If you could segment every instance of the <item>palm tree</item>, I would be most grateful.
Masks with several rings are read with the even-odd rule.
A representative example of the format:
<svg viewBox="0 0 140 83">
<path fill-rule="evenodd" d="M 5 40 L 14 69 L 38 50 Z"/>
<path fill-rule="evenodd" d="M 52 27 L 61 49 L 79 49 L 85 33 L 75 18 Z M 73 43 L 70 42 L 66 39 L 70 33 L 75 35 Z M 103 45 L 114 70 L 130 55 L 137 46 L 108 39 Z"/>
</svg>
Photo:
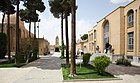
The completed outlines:
<svg viewBox="0 0 140 83">
<path fill-rule="evenodd" d="M 61 57 L 64 57 L 64 45 L 63 32 L 63 20 L 64 14 L 64 10 L 61 4 L 62 0 L 52 0 L 54 1 L 50 0 L 47 2 L 49 2 L 50 10 L 50 11 L 53 15 L 55 18 L 60 18 L 61 16 L 61 36 L 62 40 L 61 38 L 61 45 L 62 43 L 61 48 Z"/>
<path fill-rule="evenodd" d="M 11 4 L 13 3 L 9 0 L 1 0 L 0 6 L 0 10 L 5 14 L 3 14 L 2 23 L 2 28 L 1 32 L 3 33 L 3 24 L 5 16 L 6 13 L 7 15 L 7 28 L 8 42 L 8 56 L 9 62 L 11 58 L 10 53 L 10 21 L 9 23 L 10 17 L 9 16 L 10 14 L 14 14 L 15 13 L 15 9 L 14 11 L 15 7 Z"/>
<path fill-rule="evenodd" d="M 72 30 L 71 35 L 71 39 L 72 37 L 71 42 L 72 42 L 71 47 L 71 62 L 70 71 L 70 75 L 73 77 L 76 73 L 76 68 L 75 61 L 76 47 L 76 0 L 73 0 L 71 1 L 72 5 L 71 3 L 72 11 L 72 21 L 71 25 L 72 23 L 71 30 Z"/>
<path fill-rule="evenodd" d="M 38 16 L 39 16 L 36 12 L 36 10 L 42 13 L 43 11 L 44 13 L 45 7 L 44 2 L 41 1 L 43 0 L 24 0 L 24 6 L 28 9 L 29 9 L 32 17 L 30 19 L 31 22 L 34 22 L 34 39 L 36 36 L 36 23 L 38 20 Z"/>
<path fill-rule="evenodd" d="M 56 0 L 52 1 L 50 0 L 49 2 L 50 8 L 51 6 L 50 11 L 52 12 L 55 18 L 56 17 L 57 18 L 58 16 L 58 19 L 61 14 L 61 24 L 62 22 L 61 27 L 61 31 L 62 43 L 62 47 L 63 45 L 63 14 L 64 12 L 65 24 L 65 28 L 66 32 L 65 30 L 66 36 L 66 64 L 69 65 L 69 44 L 68 29 L 68 17 L 71 12 L 70 1 L 68 0 Z M 62 56 L 60 57 L 63 57 L 64 56 L 62 52 Z M 64 49 L 60 50 L 63 52 Z"/>
<path fill-rule="evenodd" d="M 7 1 L 7 12 L 6 10 L 7 17 L 7 22 L 8 20 L 7 24 L 7 28 L 8 42 L 8 56 L 9 62 L 11 60 L 10 49 L 10 14 L 14 14 L 15 12 L 14 8 L 15 10 L 15 8 L 10 1 L 10 0 L 9 1 L 8 3 Z"/>
<path fill-rule="evenodd" d="M 66 64 L 68 67 L 69 63 L 69 43 L 68 30 L 68 17 L 71 12 L 71 10 L 70 1 L 68 0 L 63 0 L 62 8 L 63 7 L 64 8 L 65 18 L 64 16 L 65 20 L 65 28 L 66 32 L 65 30 L 66 36 Z"/>
<path fill-rule="evenodd" d="M 6 3 L 5 0 L 0 0 L 0 11 L 3 12 L 2 25 L 1 31 L 3 34 L 3 24 L 5 16 Z"/>
<path fill-rule="evenodd" d="M 20 16 L 22 17 L 23 21 L 25 21 L 29 22 L 29 37 L 32 37 L 30 36 L 31 22 L 34 22 L 34 42 L 33 42 L 35 47 L 33 49 L 34 51 L 37 52 L 37 47 L 36 43 L 37 43 L 35 39 L 36 39 L 36 22 L 38 21 L 39 13 L 38 15 L 36 11 L 38 11 L 42 13 L 43 11 L 44 13 L 45 8 L 46 8 L 44 4 L 45 3 L 41 1 L 43 0 L 23 0 L 24 4 L 24 6 L 27 8 L 25 10 L 21 10 L 21 15 Z M 37 59 L 37 53 L 36 53 L 35 54 L 35 59 Z"/>
<path fill-rule="evenodd" d="M 0 0 L 0 11 L 3 12 L 2 22 L 2 26 L 1 31 L 3 34 L 3 28 L 4 20 L 7 9 L 9 1 L 10 0 Z"/>
<path fill-rule="evenodd" d="M 24 22 L 29 23 L 29 38 L 31 38 L 31 14 L 30 16 L 31 11 L 30 10 L 26 8 L 27 9 L 21 9 L 19 12 L 19 16 L 20 14 L 21 21 L 26 21 Z"/>
<path fill-rule="evenodd" d="M 16 52 L 15 61 L 16 65 L 19 65 L 18 59 L 19 55 L 19 2 L 20 4 L 19 0 L 16 0 L 17 11 L 16 12 Z"/>
</svg>

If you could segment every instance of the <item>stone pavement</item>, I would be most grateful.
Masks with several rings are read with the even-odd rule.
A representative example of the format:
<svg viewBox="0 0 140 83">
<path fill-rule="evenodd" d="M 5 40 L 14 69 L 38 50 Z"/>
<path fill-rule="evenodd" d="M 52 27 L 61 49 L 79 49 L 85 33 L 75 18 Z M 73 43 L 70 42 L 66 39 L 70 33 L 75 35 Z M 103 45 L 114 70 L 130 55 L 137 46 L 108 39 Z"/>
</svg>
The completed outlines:
<svg viewBox="0 0 140 83">
<path fill-rule="evenodd" d="M 24 68 L 34 67 L 33 68 L 33 69 L 21 78 L 17 80 L 14 82 L 12 83 L 61 83 L 62 81 L 61 66 L 61 62 L 59 58 L 57 57 L 53 57 L 49 56 L 47 57 L 41 57 L 39 60 L 35 61 L 34 62 L 23 67 Z"/>
<path fill-rule="evenodd" d="M 26 65 L 21 68 L 0 68 L 0 83 L 62 83 L 62 79 L 61 64 L 61 60 L 57 57 L 55 57 L 59 54 L 54 55 L 56 56 L 51 55 L 53 56 L 50 55 L 42 57 L 39 59 Z"/>
<path fill-rule="evenodd" d="M 117 77 L 122 79 L 124 80 L 118 80 L 100 81 L 87 81 L 69 82 L 63 82 L 61 68 L 61 61 L 58 57 L 60 56 L 60 53 L 54 53 L 54 54 L 41 57 L 41 58 L 33 62 L 28 64 L 29 65 L 24 66 L 21 68 L 0 68 L 0 83 L 139 83 L 140 81 L 140 67 L 133 66 L 131 67 L 115 66 L 117 65 L 111 64 L 107 69 L 107 71 L 113 74 Z"/>
</svg>

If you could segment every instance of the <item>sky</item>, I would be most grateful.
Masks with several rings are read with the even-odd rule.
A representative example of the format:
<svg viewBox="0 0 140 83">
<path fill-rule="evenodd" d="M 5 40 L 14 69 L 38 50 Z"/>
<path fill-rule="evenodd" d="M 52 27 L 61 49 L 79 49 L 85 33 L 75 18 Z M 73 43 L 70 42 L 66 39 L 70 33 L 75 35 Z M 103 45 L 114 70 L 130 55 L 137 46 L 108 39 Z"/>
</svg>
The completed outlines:
<svg viewBox="0 0 140 83">
<path fill-rule="evenodd" d="M 79 39 L 81 34 L 82 35 L 88 33 L 92 28 L 92 27 L 96 25 L 97 22 L 114 10 L 120 6 L 124 6 L 133 0 L 76 0 L 76 1 L 78 8 L 76 11 L 76 39 Z M 55 43 L 55 39 L 57 35 L 59 37 L 59 41 L 61 44 L 61 19 L 54 18 L 52 14 L 50 12 L 50 8 L 48 2 L 48 0 L 43 0 L 44 4 L 45 2 L 46 9 L 42 14 L 41 12 L 39 18 L 42 20 L 39 23 L 39 37 L 41 38 L 43 37 L 49 41 L 51 45 L 54 45 Z M 69 40 L 71 43 L 71 16 L 69 16 Z M 25 27 L 28 31 L 28 24 L 25 23 Z M 2 14 L 0 12 L 0 19 L 2 18 Z M 65 37 L 65 29 L 64 30 L 64 39 Z M 32 27 L 32 31 L 33 33 L 33 29 Z M 0 21 L 1 23 L 1 19 Z M 65 28 L 65 24 L 64 27 Z M 38 23 L 37 24 L 38 26 Z M 33 28 L 33 25 L 32 26 Z M 38 33 L 37 34 L 38 36 Z"/>
</svg>

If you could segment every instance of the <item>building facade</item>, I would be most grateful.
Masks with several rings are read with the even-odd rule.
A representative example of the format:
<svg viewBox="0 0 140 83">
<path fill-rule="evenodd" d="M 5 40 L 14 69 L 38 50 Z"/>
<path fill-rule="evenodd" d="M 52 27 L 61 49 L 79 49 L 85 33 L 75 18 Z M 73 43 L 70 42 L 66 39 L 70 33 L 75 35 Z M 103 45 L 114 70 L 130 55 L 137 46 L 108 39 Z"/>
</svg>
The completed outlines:
<svg viewBox="0 0 140 83">
<path fill-rule="evenodd" d="M 14 15 L 10 15 L 10 52 L 13 53 L 14 52 L 15 54 L 16 48 L 16 14 L 12 14 Z M 19 20 L 19 40 L 29 38 L 29 31 L 25 28 L 24 23 L 23 21 Z M 44 45 L 46 48 L 44 49 L 48 48 L 49 49 L 49 42 L 43 38 L 43 40 L 41 39 L 39 39 L 39 46 L 40 50 L 39 48 L 39 54 L 44 54 L 45 51 L 41 51 L 42 48 L 44 48 Z M 7 34 L 7 16 L 4 21 L 4 25 L 3 30 L 4 28 L 3 32 Z M 31 38 L 35 37 L 34 36 L 33 32 L 32 34 L 31 32 Z M 0 33 L 1 31 L 1 26 L 2 26 L 0 23 Z M 47 44 L 48 47 L 46 47 Z M 48 51 L 49 51 L 49 50 L 45 50 Z M 44 43 L 45 41 L 45 44 Z"/>
<path fill-rule="evenodd" d="M 60 37 L 56 36 L 55 41 L 55 45 L 50 45 L 50 51 L 53 52 L 60 52 L 61 48 L 60 50 L 59 39 L 59 38 Z"/>
<path fill-rule="evenodd" d="M 59 52 L 60 51 L 59 38 L 60 37 L 56 36 L 55 41 L 55 52 Z"/>
<path fill-rule="evenodd" d="M 126 5 L 127 6 L 122 6 L 116 9 L 110 13 L 102 19 L 99 21 L 97 23 L 88 33 L 88 52 L 91 53 L 95 53 L 97 45 L 98 47 L 99 45 L 99 52 L 104 53 L 106 43 L 110 43 L 108 44 L 112 45 L 112 49 L 114 49 L 114 54 L 117 55 L 126 55 L 127 58 L 133 60 L 131 61 L 140 62 L 140 0 L 133 0 L 133 1 Z"/>
<path fill-rule="evenodd" d="M 39 40 L 39 55 L 45 55 L 50 53 L 50 44 L 47 40 L 43 38 L 41 38 L 37 39 Z"/>
</svg>

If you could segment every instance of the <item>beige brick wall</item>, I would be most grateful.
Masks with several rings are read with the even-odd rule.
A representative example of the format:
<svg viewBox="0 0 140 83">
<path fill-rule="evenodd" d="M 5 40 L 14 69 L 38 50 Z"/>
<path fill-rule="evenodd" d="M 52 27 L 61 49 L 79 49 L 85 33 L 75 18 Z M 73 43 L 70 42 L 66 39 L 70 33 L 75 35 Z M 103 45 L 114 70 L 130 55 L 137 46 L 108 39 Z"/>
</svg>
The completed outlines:
<svg viewBox="0 0 140 83">
<path fill-rule="evenodd" d="M 103 54 L 104 50 L 104 23 L 105 25 L 106 21 L 109 21 L 109 42 L 115 50 L 115 53 L 117 54 L 124 53 L 122 52 L 123 50 L 120 51 L 120 48 L 124 48 L 123 44 L 121 47 L 121 41 L 122 41 L 124 40 L 120 37 L 123 37 L 120 35 L 123 35 L 121 31 L 121 29 L 123 25 L 121 24 L 122 22 L 120 20 L 121 16 L 120 12 L 121 12 L 123 8 L 119 8 L 117 9 L 113 12 L 98 22 L 97 21 L 97 26 L 95 27 L 96 29 L 96 33 L 97 31 L 96 36 L 97 36 L 95 42 L 96 40 L 96 46 L 98 45 L 100 48 L 100 50 Z"/>
<path fill-rule="evenodd" d="M 126 20 L 125 25 L 125 38 L 126 42 L 125 40 L 125 45 L 126 51 L 125 49 L 125 54 L 129 55 L 140 56 L 139 51 L 139 46 L 140 42 L 139 44 L 140 40 L 139 37 L 140 39 L 139 35 L 140 36 L 139 34 L 140 20 L 139 21 L 140 17 L 140 8 L 139 10 L 140 4 L 140 0 L 136 0 L 132 2 L 125 7 L 124 11 L 125 17 L 125 22 Z M 128 47 L 128 43 L 127 39 L 128 41 L 127 34 L 130 32 L 134 32 L 134 50 L 133 51 L 129 51 L 127 48 L 128 48 L 127 45 Z M 127 27 L 127 14 L 129 10 L 133 10 L 134 12 L 134 26 L 130 28 Z"/>
<path fill-rule="evenodd" d="M 11 52 L 15 52 L 16 50 L 16 14 L 14 14 L 10 16 L 10 27 L 11 25 L 10 31 L 11 35 L 10 33 L 10 43 L 11 49 L 10 47 L 11 51 Z M 24 26 L 24 22 L 23 21 L 19 21 L 19 27 L 20 31 L 19 35 L 20 33 L 20 38 L 25 39 L 23 38 L 28 38 L 29 36 L 29 32 Z M 49 51 L 49 46 L 50 48 L 49 43 L 47 40 L 44 39 L 39 42 L 40 46 L 39 49 L 40 47 L 40 54 L 44 54 L 44 52 Z M 4 33 L 8 34 L 7 33 L 7 18 L 6 16 L 4 23 L 5 21 L 4 26 Z M 32 32 L 31 35 L 32 39 L 34 36 L 34 35 Z M 0 33 L 1 31 L 1 23 L 0 25 Z M 48 46 L 48 49 L 45 47 Z"/>
<path fill-rule="evenodd" d="M 104 25 L 106 21 L 109 21 L 109 42 L 112 46 L 114 50 L 115 48 L 115 54 L 123 54 L 136 56 L 140 56 L 140 0 L 135 0 L 133 1 L 127 5 L 122 7 L 120 7 L 110 13 L 102 19 L 96 23 L 98 24 L 92 28 L 88 33 L 88 34 L 90 37 L 92 33 L 94 38 L 94 30 L 96 30 L 96 39 L 93 38 L 93 40 L 90 38 L 88 38 L 88 46 L 87 43 L 83 44 L 88 47 L 88 52 L 92 53 L 90 52 L 95 52 L 95 48 L 93 47 L 94 48 L 89 47 L 91 46 L 91 43 L 96 44 L 95 46 L 99 45 L 98 46 L 100 47 L 100 51 L 103 52 L 104 52 Z M 130 9 L 131 11 L 131 8 L 134 12 L 134 26 L 130 28 L 127 27 L 127 14 Z M 130 32 L 134 32 L 134 50 L 132 51 L 128 51 L 128 33 Z"/>
</svg>

